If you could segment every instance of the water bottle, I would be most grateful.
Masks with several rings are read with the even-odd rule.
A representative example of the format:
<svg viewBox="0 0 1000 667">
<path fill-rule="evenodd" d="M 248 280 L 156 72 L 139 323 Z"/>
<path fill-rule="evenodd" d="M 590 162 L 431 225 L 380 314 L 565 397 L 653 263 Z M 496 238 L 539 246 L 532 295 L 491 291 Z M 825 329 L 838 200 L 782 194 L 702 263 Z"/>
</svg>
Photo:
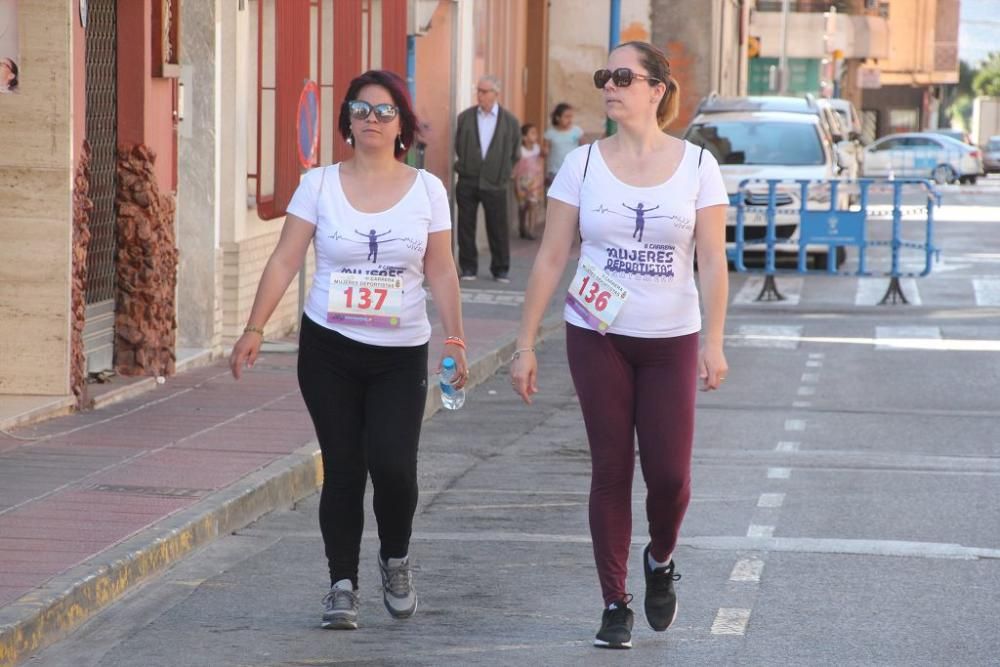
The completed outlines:
<svg viewBox="0 0 1000 667">
<path fill-rule="evenodd" d="M 456 388 L 453 383 L 456 378 L 458 373 L 455 361 L 451 356 L 444 358 L 442 362 L 442 369 L 439 378 L 439 383 L 441 391 L 441 397 L 443 408 L 450 410 L 456 410 L 462 407 L 465 401 L 465 390 Z"/>
</svg>

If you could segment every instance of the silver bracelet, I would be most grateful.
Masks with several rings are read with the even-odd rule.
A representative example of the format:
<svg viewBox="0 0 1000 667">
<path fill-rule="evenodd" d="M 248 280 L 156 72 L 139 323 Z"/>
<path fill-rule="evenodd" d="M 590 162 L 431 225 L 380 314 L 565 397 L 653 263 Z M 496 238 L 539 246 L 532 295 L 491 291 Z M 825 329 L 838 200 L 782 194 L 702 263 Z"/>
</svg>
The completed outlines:
<svg viewBox="0 0 1000 667">
<path fill-rule="evenodd" d="M 535 353 L 535 348 L 533 347 L 524 348 L 516 349 L 513 354 L 511 358 L 510 363 L 512 363 L 517 360 L 522 353 L 526 352 L 530 352 Z"/>
</svg>

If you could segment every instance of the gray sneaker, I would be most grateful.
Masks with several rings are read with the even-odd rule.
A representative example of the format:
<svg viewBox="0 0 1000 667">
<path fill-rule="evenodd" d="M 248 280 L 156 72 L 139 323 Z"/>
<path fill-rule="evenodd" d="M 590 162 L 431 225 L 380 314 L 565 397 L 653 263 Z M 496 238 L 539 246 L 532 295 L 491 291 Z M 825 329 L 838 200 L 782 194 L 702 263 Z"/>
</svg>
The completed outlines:
<svg viewBox="0 0 1000 667">
<path fill-rule="evenodd" d="M 413 587 L 412 578 L 408 556 L 400 559 L 391 558 L 384 563 L 380 555 L 378 558 L 383 586 L 385 607 L 394 618 L 400 619 L 412 616 L 416 611 L 418 602 L 416 593 Z"/>
<path fill-rule="evenodd" d="M 328 629 L 345 629 L 350 630 L 357 629 L 358 625 L 357 620 L 359 604 L 359 597 L 350 580 L 345 579 L 339 581 L 333 586 L 323 600 L 324 608 L 322 627 Z"/>
</svg>

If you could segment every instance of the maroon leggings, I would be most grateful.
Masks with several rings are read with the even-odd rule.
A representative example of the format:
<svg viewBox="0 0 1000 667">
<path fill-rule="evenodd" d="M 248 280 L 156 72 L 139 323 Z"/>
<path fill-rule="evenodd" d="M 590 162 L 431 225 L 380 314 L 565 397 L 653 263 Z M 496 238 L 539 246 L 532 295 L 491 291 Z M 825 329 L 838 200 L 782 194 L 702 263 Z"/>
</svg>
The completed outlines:
<svg viewBox="0 0 1000 667">
<path fill-rule="evenodd" d="M 690 496 L 690 474 L 697 379 L 698 334 L 654 339 L 604 334 L 567 324 L 567 350 L 570 369 L 582 409 L 591 452 L 592 466 L 589 517 L 597 568 L 605 604 L 622 599 L 626 593 L 627 562 L 632 535 L 631 492 L 635 461 L 635 435 L 638 439 L 641 466 L 647 489 L 646 508 L 653 558 L 663 561 L 673 552 Z"/>
</svg>

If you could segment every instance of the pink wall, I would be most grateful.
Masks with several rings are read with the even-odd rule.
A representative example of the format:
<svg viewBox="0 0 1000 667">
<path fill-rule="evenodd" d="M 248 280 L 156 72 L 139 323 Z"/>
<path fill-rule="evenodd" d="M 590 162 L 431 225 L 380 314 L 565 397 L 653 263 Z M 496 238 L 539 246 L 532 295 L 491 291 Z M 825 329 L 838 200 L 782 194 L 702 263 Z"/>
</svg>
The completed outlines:
<svg viewBox="0 0 1000 667">
<path fill-rule="evenodd" d="M 85 32 L 79 21 L 79 0 L 73 0 L 71 37 L 72 43 L 72 97 L 73 121 L 72 142 L 74 170 L 78 165 L 83 142 L 86 137 L 86 39 Z"/>
<path fill-rule="evenodd" d="M 118 145 L 142 143 L 153 149 L 157 156 L 155 171 L 160 190 L 165 192 L 176 190 L 176 137 L 173 114 L 175 80 L 152 77 L 152 0 L 118 0 Z"/>
<path fill-rule="evenodd" d="M 428 144 L 425 153 L 425 167 L 447 183 L 452 146 L 451 140 L 452 100 L 451 91 L 452 67 L 451 58 L 453 25 L 455 6 L 450 2 L 441 2 L 433 16 L 430 31 L 416 40 L 415 105 L 419 121 L 429 126 L 422 139 Z"/>
</svg>

